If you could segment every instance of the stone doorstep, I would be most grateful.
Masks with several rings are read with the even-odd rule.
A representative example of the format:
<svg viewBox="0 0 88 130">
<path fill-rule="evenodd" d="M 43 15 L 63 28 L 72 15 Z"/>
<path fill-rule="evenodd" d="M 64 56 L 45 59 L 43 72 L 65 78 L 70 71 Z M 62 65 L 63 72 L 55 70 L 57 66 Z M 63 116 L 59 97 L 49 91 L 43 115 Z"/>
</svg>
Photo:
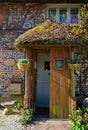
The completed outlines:
<svg viewBox="0 0 88 130">
<path fill-rule="evenodd" d="M 69 120 L 65 121 L 59 120 L 48 120 L 44 121 L 38 121 L 34 122 L 31 124 L 29 124 L 26 126 L 25 127 L 26 130 L 70 130 L 71 128 L 71 122 Z"/>
<path fill-rule="evenodd" d="M 11 106 L 15 104 L 16 102 L 16 100 L 12 101 L 4 102 L 1 102 L 2 107 L 3 106 L 6 107 L 7 106 Z"/>
<path fill-rule="evenodd" d="M 15 99 L 14 101 L 2 102 L 1 105 L 5 107 L 4 112 L 3 110 L 3 115 L 12 114 L 13 112 L 12 108 L 16 101 Z"/>
</svg>

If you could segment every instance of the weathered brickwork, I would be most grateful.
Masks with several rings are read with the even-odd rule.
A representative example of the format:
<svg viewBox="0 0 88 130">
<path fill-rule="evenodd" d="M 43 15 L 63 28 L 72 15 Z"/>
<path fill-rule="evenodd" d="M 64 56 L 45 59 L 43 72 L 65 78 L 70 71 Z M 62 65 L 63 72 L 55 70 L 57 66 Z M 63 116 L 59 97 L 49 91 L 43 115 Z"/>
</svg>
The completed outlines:
<svg viewBox="0 0 88 130">
<path fill-rule="evenodd" d="M 45 6 L 43 5 L 34 4 L 26 3 L 25 4 L 21 3 L 17 4 L 18 3 L 3 3 L 5 4 L 0 3 L 0 96 L 4 97 L 5 95 L 7 98 L 8 92 L 9 94 L 8 88 L 11 84 L 11 80 L 12 78 L 17 79 L 24 79 L 24 73 L 18 70 L 17 66 L 15 63 L 14 66 L 6 66 L 4 62 L 8 59 L 14 59 L 15 62 L 17 62 L 17 59 L 25 57 L 24 56 L 24 54 L 20 53 L 14 46 L 13 44 L 15 40 L 19 35 L 23 33 L 27 30 L 33 28 L 33 27 L 38 25 L 38 24 L 43 22 L 45 18 Z"/>
</svg>

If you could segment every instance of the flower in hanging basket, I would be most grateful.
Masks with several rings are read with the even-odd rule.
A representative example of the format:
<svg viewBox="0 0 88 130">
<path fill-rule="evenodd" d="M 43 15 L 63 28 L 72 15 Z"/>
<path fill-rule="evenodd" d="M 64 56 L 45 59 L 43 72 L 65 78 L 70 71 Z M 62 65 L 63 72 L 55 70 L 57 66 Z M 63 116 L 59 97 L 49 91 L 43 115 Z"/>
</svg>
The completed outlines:
<svg viewBox="0 0 88 130">
<path fill-rule="evenodd" d="M 29 67 L 29 61 L 26 59 L 19 59 L 17 65 L 20 70 L 27 70 Z"/>
<path fill-rule="evenodd" d="M 75 55 L 77 56 L 74 56 L 72 60 L 68 62 L 70 63 L 68 64 L 70 69 L 73 70 L 79 70 L 81 67 L 82 66 L 80 62 L 81 62 L 81 58 L 80 55 Z"/>
</svg>

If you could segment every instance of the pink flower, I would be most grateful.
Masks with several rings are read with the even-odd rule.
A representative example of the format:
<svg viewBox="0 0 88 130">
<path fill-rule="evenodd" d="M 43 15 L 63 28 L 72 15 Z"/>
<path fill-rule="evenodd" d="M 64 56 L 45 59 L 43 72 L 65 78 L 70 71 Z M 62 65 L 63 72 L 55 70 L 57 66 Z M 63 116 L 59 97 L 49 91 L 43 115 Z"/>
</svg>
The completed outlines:
<svg viewBox="0 0 88 130">
<path fill-rule="evenodd" d="M 72 22 L 75 23 L 79 22 L 78 21 L 78 19 L 77 18 L 73 18 Z"/>
</svg>

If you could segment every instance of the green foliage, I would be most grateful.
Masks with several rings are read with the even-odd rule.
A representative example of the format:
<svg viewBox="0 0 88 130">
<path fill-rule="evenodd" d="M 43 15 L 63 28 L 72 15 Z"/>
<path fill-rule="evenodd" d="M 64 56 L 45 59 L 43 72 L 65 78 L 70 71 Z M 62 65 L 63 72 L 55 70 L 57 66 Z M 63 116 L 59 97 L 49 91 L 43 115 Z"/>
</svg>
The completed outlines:
<svg viewBox="0 0 88 130">
<path fill-rule="evenodd" d="M 19 121 L 22 125 L 26 125 L 28 123 L 32 120 L 32 113 L 33 115 L 32 110 L 31 112 L 28 108 L 26 111 L 25 109 L 22 113 L 22 115 Z"/>
<path fill-rule="evenodd" d="M 68 63 L 73 64 L 79 64 L 81 61 L 81 56 L 80 55 L 76 55 L 70 60 L 68 60 Z"/>
<path fill-rule="evenodd" d="M 82 58 L 78 55 L 76 56 L 74 56 L 73 59 L 72 58 L 73 63 L 80 63 L 81 59 Z"/>
<path fill-rule="evenodd" d="M 22 101 L 17 101 L 15 104 L 14 108 L 18 110 L 20 110 L 23 106 L 23 105 Z"/>
<path fill-rule="evenodd" d="M 87 107 L 85 112 L 84 112 L 80 109 L 79 109 L 75 111 L 74 112 L 72 116 L 70 118 L 72 122 L 72 126 L 71 130 L 88 130 L 88 109 Z"/>
<path fill-rule="evenodd" d="M 83 6 L 81 8 L 81 14 L 80 12 L 81 19 L 81 23 L 83 26 L 83 27 L 88 25 L 88 21 L 87 23 L 88 17 L 88 4 L 86 3 L 87 4 L 83 4 Z M 87 28 L 88 28 L 88 27 L 87 26 Z"/>
<path fill-rule="evenodd" d="M 80 25 L 77 26 L 76 24 L 71 25 L 72 29 L 72 33 L 77 36 L 75 37 L 79 37 L 80 40 L 82 37 L 83 42 L 79 44 L 83 46 L 82 47 L 88 44 L 88 3 L 86 3 L 82 5 L 80 11 L 80 12 L 78 16 L 80 20 Z"/>
<path fill-rule="evenodd" d="M 27 64 L 30 62 L 26 59 L 20 59 L 19 58 L 18 63 L 22 63 Z"/>
<path fill-rule="evenodd" d="M 83 5 L 81 8 L 81 14 L 80 12 L 81 19 L 80 24 L 82 32 L 82 36 L 86 39 L 88 40 L 88 3 L 84 4 Z"/>
</svg>

